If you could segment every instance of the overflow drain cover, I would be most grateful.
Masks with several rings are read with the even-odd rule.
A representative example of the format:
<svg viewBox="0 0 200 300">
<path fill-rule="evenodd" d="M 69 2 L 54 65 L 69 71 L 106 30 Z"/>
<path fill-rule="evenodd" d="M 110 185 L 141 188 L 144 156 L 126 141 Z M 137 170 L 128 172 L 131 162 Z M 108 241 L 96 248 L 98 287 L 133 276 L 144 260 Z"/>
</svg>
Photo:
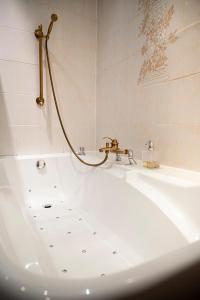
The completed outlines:
<svg viewBox="0 0 200 300">
<path fill-rule="evenodd" d="M 52 204 L 46 204 L 42 207 L 47 208 L 51 208 L 52 206 Z"/>
</svg>

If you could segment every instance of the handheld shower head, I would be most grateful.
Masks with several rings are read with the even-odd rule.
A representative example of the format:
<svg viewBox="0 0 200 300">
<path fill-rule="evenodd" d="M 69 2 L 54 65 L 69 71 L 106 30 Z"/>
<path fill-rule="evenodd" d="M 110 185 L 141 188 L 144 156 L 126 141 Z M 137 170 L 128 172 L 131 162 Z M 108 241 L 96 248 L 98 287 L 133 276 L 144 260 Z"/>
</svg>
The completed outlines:
<svg viewBox="0 0 200 300">
<path fill-rule="evenodd" d="M 49 37 L 53 27 L 53 23 L 58 20 L 58 16 L 56 14 L 52 14 L 51 17 L 51 21 L 49 25 L 46 37 L 46 39 L 49 39 Z"/>
<path fill-rule="evenodd" d="M 58 20 L 58 18 L 57 14 L 52 14 L 51 16 L 51 20 L 54 22 Z"/>
</svg>

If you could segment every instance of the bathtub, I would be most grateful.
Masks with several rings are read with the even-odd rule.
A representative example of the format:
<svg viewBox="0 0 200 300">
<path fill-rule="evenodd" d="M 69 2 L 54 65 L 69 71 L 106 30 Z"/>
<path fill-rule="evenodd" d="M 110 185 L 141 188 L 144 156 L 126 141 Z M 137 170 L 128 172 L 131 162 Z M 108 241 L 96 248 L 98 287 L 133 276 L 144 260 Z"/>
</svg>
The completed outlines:
<svg viewBox="0 0 200 300">
<path fill-rule="evenodd" d="M 106 165 L 98 168 L 93 168 L 82 165 L 70 154 L 6 157 L 0 157 L 0 284 L 2 289 L 17 299 L 71 300 L 76 299 L 113 299 L 136 293 L 154 284 L 191 264 L 200 260 L 200 220 L 199 216 L 200 174 L 193 172 L 162 166 L 156 170 L 150 170 L 137 166 L 128 165 L 125 159 L 120 163 L 115 163 L 112 157 Z M 100 159 L 95 153 L 86 153 L 85 160 L 93 162 Z M 45 160 L 46 166 L 42 169 L 38 169 L 35 164 L 39 160 Z"/>
</svg>

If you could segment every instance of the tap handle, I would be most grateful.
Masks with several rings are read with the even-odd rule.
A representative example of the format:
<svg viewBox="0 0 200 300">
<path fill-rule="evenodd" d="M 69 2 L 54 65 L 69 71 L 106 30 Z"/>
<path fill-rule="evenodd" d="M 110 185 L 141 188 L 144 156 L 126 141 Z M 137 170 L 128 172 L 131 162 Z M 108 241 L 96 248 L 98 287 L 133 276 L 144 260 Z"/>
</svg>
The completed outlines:
<svg viewBox="0 0 200 300">
<path fill-rule="evenodd" d="M 137 164 L 137 163 L 135 159 L 134 158 L 134 154 L 132 149 L 128 149 L 128 159 L 130 164 L 133 164 L 133 161 L 136 166 Z"/>
<path fill-rule="evenodd" d="M 108 146 L 112 145 L 113 141 L 113 139 L 109 137 L 104 137 L 101 139 L 107 139 L 111 141 L 110 145 L 109 142 L 106 142 L 106 147 L 110 147 Z"/>
<path fill-rule="evenodd" d="M 133 150 L 132 149 L 128 149 L 128 156 L 129 158 L 133 158 Z"/>
<path fill-rule="evenodd" d="M 148 150 L 151 151 L 155 150 L 154 149 L 154 144 L 152 140 L 150 140 L 146 142 L 145 145 L 146 145 Z"/>
<path fill-rule="evenodd" d="M 101 139 L 107 139 L 111 140 L 112 143 L 113 139 L 109 137 L 104 137 Z"/>
<path fill-rule="evenodd" d="M 113 139 L 109 137 L 103 137 L 103 139 L 109 139 L 111 142 L 111 146 L 113 147 L 117 147 L 117 149 L 119 144 L 116 138 Z M 108 144 L 107 142 L 106 144 Z"/>
</svg>

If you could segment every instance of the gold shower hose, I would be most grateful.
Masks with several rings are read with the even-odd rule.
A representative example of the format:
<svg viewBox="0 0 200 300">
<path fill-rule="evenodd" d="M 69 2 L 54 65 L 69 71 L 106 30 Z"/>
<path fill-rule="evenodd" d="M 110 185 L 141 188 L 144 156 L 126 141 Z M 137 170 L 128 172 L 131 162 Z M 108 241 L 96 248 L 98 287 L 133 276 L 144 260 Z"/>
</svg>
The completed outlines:
<svg viewBox="0 0 200 300">
<path fill-rule="evenodd" d="M 86 162 L 78 156 L 78 155 L 74 149 L 68 137 L 63 124 L 62 119 L 60 114 L 57 100 L 54 86 L 52 74 L 51 69 L 50 61 L 49 57 L 48 44 L 48 40 L 46 37 L 45 42 L 45 46 L 47 61 L 48 68 L 50 80 L 53 96 L 54 101 L 58 117 L 63 133 L 66 140 L 72 152 L 79 161 L 84 164 L 88 166 L 97 167 L 104 164 L 107 160 L 108 158 L 108 154 L 106 151 L 104 159 L 100 162 L 95 164 Z"/>
</svg>

